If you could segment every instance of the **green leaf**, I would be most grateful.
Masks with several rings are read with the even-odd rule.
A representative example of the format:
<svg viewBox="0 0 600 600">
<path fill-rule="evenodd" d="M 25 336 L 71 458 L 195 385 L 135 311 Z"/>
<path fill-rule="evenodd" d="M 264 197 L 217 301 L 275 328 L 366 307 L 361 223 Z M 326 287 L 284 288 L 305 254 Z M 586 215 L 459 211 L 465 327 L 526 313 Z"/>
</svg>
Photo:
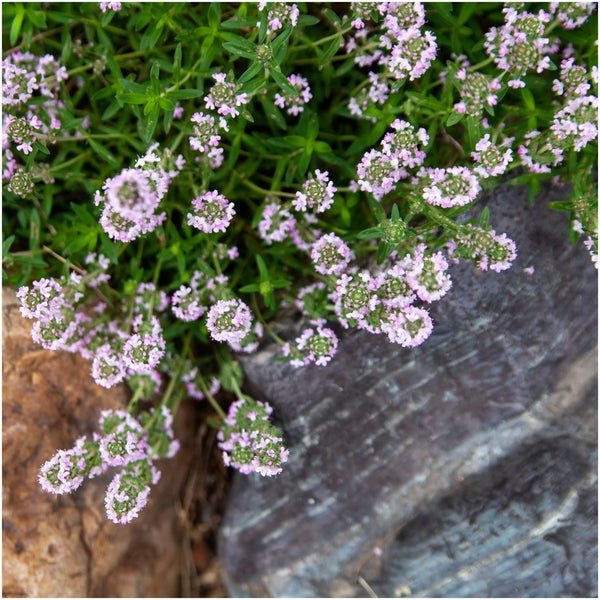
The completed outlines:
<svg viewBox="0 0 600 600">
<path fill-rule="evenodd" d="M 178 100 L 191 99 L 199 97 L 205 93 L 200 90 L 194 89 L 186 89 L 184 90 L 176 90 L 168 93 L 168 97 L 174 100 Z"/>
<path fill-rule="evenodd" d="M 174 54 L 173 66 L 174 68 L 173 74 L 173 78 L 175 82 L 179 82 L 180 78 L 181 69 L 182 61 L 182 49 L 181 42 L 179 42 L 176 47 Z"/>
<path fill-rule="evenodd" d="M 238 83 L 242 84 L 252 79 L 256 75 L 262 71 L 264 67 L 259 61 L 254 61 L 249 67 L 238 79 Z"/>
<path fill-rule="evenodd" d="M 159 77 L 159 66 L 157 62 L 154 62 L 151 68 L 150 75 L 150 79 L 152 87 L 153 92 L 157 95 L 159 94 L 161 89 Z"/>
<path fill-rule="evenodd" d="M 305 148 L 307 145 L 307 141 L 304 137 L 297 135 L 290 135 L 280 138 L 291 145 L 289 146 L 300 148 Z"/>
<path fill-rule="evenodd" d="M 228 19 L 220 24 L 222 28 L 227 29 L 237 29 L 254 28 L 257 23 L 257 19 L 248 17 L 236 17 L 238 16 Z"/>
<path fill-rule="evenodd" d="M 254 47 L 249 48 L 244 45 L 240 44 L 236 42 L 223 42 L 223 48 L 232 54 L 244 57 L 249 59 L 254 56 Z"/>
<path fill-rule="evenodd" d="M 297 93 L 296 89 L 291 85 L 279 66 L 271 62 L 270 64 L 269 73 L 281 89 L 287 93 L 293 95 Z"/>
<path fill-rule="evenodd" d="M 301 176 L 305 174 L 309 166 L 312 154 L 312 148 L 306 147 L 300 158 L 298 162 L 298 172 Z"/>
<path fill-rule="evenodd" d="M 269 276 L 268 274 L 268 270 L 264 261 L 262 257 L 258 254 L 255 257 L 256 262 L 259 270 L 261 280 L 268 280 Z"/>
<path fill-rule="evenodd" d="M 141 93 L 145 94 L 147 88 L 145 85 L 139 84 L 133 81 L 126 79 L 120 78 L 122 79 L 118 79 L 118 83 L 124 88 L 131 92 L 136 93 Z"/>
<path fill-rule="evenodd" d="M 288 27 L 281 32 L 277 36 L 271 43 L 271 48 L 274 54 L 277 54 L 281 49 L 286 47 L 289 40 L 294 30 L 294 27 Z M 280 64 L 281 60 L 277 58 L 276 63 Z"/>
<path fill-rule="evenodd" d="M 114 116 L 118 112 L 122 109 L 123 105 L 117 100 L 116 100 L 108 106 L 105 110 L 102 115 L 102 120 L 108 120 Z"/>
<path fill-rule="evenodd" d="M 319 23 L 319 19 L 317 17 L 310 15 L 303 14 L 298 17 L 298 25 L 301 26 L 311 26 L 316 24 Z"/>
<path fill-rule="evenodd" d="M 489 208 L 486 206 L 483 211 L 480 218 L 480 226 L 483 230 L 488 228 L 489 220 L 489 214 L 490 216 Z"/>
<path fill-rule="evenodd" d="M 381 241 L 379 245 L 377 251 L 377 263 L 378 265 L 382 264 L 387 257 L 393 252 L 394 248 L 394 244 Z"/>
<path fill-rule="evenodd" d="M 446 126 L 449 127 L 456 124 L 462 120 L 465 116 L 465 114 L 463 113 L 458 113 L 457 111 L 453 110 L 448 118 L 446 122 Z"/>
<path fill-rule="evenodd" d="M 533 94 L 530 89 L 526 88 L 521 88 L 521 93 L 526 106 L 530 111 L 535 111 L 535 100 Z"/>
<path fill-rule="evenodd" d="M 216 33 L 219 29 L 221 22 L 221 8 L 220 3 L 216 2 L 211 2 L 208 11 L 208 23 L 212 30 Z"/>
<path fill-rule="evenodd" d="M 160 108 L 167 111 L 173 111 L 175 108 L 175 104 L 169 99 L 165 97 L 160 97 L 158 101 Z"/>
<path fill-rule="evenodd" d="M 381 227 L 377 226 L 376 227 L 372 227 L 364 230 L 358 233 L 356 237 L 359 239 L 369 239 L 380 238 L 384 235 L 384 231 Z"/>
<path fill-rule="evenodd" d="M 320 71 L 331 62 L 331 60 L 339 50 L 342 40 L 341 34 L 336 37 L 321 56 L 320 59 L 319 69 Z"/>
<path fill-rule="evenodd" d="M 239 288 L 239 292 L 245 293 L 258 292 L 260 288 L 259 284 L 253 284 L 248 284 L 243 286 Z"/>
<path fill-rule="evenodd" d="M 155 130 L 157 125 L 160 111 L 160 107 L 158 103 L 154 103 L 148 113 L 148 118 L 146 122 L 146 128 L 144 134 L 144 138 L 146 145 L 150 144 Z"/>
<path fill-rule="evenodd" d="M 3 263 L 7 255 L 12 244 L 15 239 L 15 235 L 11 235 L 2 242 L 2 257 Z"/>
<path fill-rule="evenodd" d="M 11 46 L 15 45 L 20 33 L 23 20 L 25 13 L 24 8 L 20 2 L 16 7 L 16 14 L 11 25 L 9 38 Z"/>
<path fill-rule="evenodd" d="M 119 166 L 119 161 L 103 146 L 98 142 L 92 138 L 87 138 L 87 140 L 91 147 L 98 156 L 103 159 L 115 166 Z"/>
<path fill-rule="evenodd" d="M 332 9 L 328 8 L 322 8 L 321 12 L 327 19 L 335 25 L 341 28 L 341 21 L 339 17 Z"/>
<path fill-rule="evenodd" d="M 328 153 L 333 151 L 330 145 L 323 141 L 315 141 L 314 144 L 314 148 L 316 152 L 321 153 Z"/>
<path fill-rule="evenodd" d="M 130 104 L 145 104 L 148 100 L 147 94 L 137 93 L 125 93 L 123 94 L 117 94 L 116 98 L 123 102 Z"/>
</svg>

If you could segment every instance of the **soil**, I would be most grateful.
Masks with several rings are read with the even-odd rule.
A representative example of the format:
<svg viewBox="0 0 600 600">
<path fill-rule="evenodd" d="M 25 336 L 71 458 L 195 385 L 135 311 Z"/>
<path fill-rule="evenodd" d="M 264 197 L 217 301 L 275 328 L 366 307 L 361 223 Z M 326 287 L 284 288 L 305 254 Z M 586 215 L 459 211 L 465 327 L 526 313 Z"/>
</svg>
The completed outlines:
<svg viewBox="0 0 600 600">
<path fill-rule="evenodd" d="M 217 429 L 207 424 L 207 419 L 219 420 L 215 412 L 208 407 L 200 406 L 198 418 L 199 425 L 194 441 L 194 455 L 196 459 L 191 463 L 187 480 L 182 490 L 180 515 L 181 521 L 182 543 L 181 586 L 180 597 L 229 597 L 221 578 L 220 564 L 218 560 L 216 546 L 217 534 L 223 515 L 231 477 L 230 471 L 223 463 L 216 439 Z"/>
</svg>

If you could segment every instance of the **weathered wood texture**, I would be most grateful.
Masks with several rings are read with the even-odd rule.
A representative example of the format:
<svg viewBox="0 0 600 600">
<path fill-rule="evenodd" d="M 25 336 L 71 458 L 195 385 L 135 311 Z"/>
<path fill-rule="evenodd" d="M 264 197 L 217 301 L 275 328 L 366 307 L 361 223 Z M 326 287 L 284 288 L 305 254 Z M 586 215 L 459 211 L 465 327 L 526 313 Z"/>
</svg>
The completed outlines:
<svg viewBox="0 0 600 600">
<path fill-rule="evenodd" d="M 534 207 L 529 207 L 523 187 L 503 187 L 491 192 L 477 210 L 489 203 L 493 228 L 515 239 L 520 254 L 511 269 L 502 273 L 479 273 L 467 262 L 453 267 L 454 288 L 431 309 L 436 324 L 431 338 L 415 350 L 407 350 L 365 332 L 345 332 L 337 355 L 327 368 L 311 367 L 297 370 L 286 363 L 272 363 L 273 345 L 242 360 L 251 394 L 274 405 L 291 457 L 278 479 L 235 476 L 220 538 L 219 551 L 230 593 L 235 596 L 341 597 L 366 596 L 368 585 L 379 595 L 450 596 L 527 596 L 596 595 L 597 587 L 596 447 L 597 443 L 597 274 L 583 245 L 571 246 L 567 240 L 568 216 L 548 210 L 546 201 L 563 197 L 565 192 L 548 184 Z M 288 321 L 282 329 L 290 339 L 299 324 Z"/>
<path fill-rule="evenodd" d="M 182 443 L 181 451 L 174 459 L 157 461 L 157 466 L 162 472 L 162 479 L 153 487 L 148 504 L 135 521 L 125 526 L 112 524 L 104 515 L 104 494 L 114 470 L 85 484 L 71 495 L 53 496 L 43 491 L 37 481 L 38 468 L 59 449 L 71 448 L 78 436 L 89 435 L 96 429 L 101 410 L 126 407 L 126 387 L 120 386 L 107 390 L 96 385 L 89 374 L 90 363 L 77 355 L 43 350 L 30 339 L 31 321 L 20 316 L 14 292 L 3 288 L 3 376 L 2 380 L 3 462 L 2 510 L 3 522 L 2 550 L 3 566 L 2 589 L 4 597 L 162 597 L 179 595 L 181 539 L 177 509 L 180 490 L 187 474 L 194 432 L 194 412 L 186 405 L 176 421 L 175 432 Z"/>
</svg>

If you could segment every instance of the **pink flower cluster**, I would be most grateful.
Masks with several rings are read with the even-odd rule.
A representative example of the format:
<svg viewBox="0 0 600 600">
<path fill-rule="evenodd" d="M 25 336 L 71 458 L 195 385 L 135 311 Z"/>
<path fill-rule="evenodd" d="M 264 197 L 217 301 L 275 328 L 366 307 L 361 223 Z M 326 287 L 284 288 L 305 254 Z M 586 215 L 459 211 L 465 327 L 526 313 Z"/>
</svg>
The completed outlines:
<svg viewBox="0 0 600 600">
<path fill-rule="evenodd" d="M 18 164 L 17 157 L 11 144 L 16 144 L 16 151 L 29 155 L 37 142 L 46 145 L 54 143 L 62 127 L 59 117 L 64 105 L 58 98 L 61 82 L 68 78 L 67 71 L 52 55 L 36 56 L 29 52 L 18 52 L 13 53 L 2 61 L 2 103 L 3 109 L 2 144 L 4 155 L 2 178 L 9 181 L 8 189 L 12 193 L 24 197 L 32 193 L 34 186 L 32 176 L 52 181 L 47 168 L 35 165 L 24 168 Z"/>
<path fill-rule="evenodd" d="M 491 79 L 482 73 L 467 73 L 466 68 L 462 67 L 456 74 L 455 79 L 455 84 L 459 87 L 460 101 L 454 105 L 455 111 L 460 114 L 466 114 L 473 117 L 480 117 L 485 107 L 492 107 L 496 105 L 498 101 L 498 97 L 496 93 L 501 89 L 500 81 L 496 78 Z"/>
<path fill-rule="evenodd" d="M 304 111 L 304 105 L 309 102 L 312 97 L 309 84 L 307 79 L 293 73 L 287 78 L 289 82 L 295 89 L 296 93 L 292 94 L 282 89 L 282 94 L 276 92 L 275 97 L 274 104 L 282 109 L 286 108 L 288 113 L 296 116 Z"/>
<path fill-rule="evenodd" d="M 246 93 L 239 93 L 241 86 L 231 81 L 227 81 L 227 77 L 225 73 L 214 73 L 212 76 L 215 82 L 207 96 L 204 97 L 205 104 L 208 109 L 216 110 L 219 115 L 228 116 L 235 118 L 240 114 L 238 108 L 243 105 L 247 104 L 250 100 Z"/>
<path fill-rule="evenodd" d="M 143 375 L 157 379 L 156 369 L 165 352 L 165 344 L 160 323 L 156 317 L 150 313 L 150 309 L 163 309 L 169 304 L 166 295 L 157 293 L 152 284 L 140 284 L 138 291 L 131 331 L 124 331 L 120 322 L 109 318 L 105 313 L 106 305 L 99 303 L 93 310 L 83 311 L 84 293 L 107 281 L 105 270 L 108 266 L 106 259 L 101 254 L 97 259 L 89 257 L 89 264 L 95 268 L 83 276 L 72 272 L 68 279 L 43 279 L 33 282 L 31 287 L 23 286 L 17 292 L 23 316 L 34 320 L 31 338 L 48 350 L 65 350 L 72 353 L 79 353 L 83 358 L 92 360 L 91 374 L 98 385 L 109 388 L 126 379 Z M 143 299 L 146 293 L 157 300 L 148 306 Z M 123 312 L 129 312 L 129 306 L 123 306 Z M 89 316 L 94 311 L 98 316 Z"/>
<path fill-rule="evenodd" d="M 296 367 L 299 367 L 314 363 L 319 366 L 326 366 L 331 360 L 337 351 L 338 339 L 334 332 L 330 328 L 324 327 L 325 319 L 318 319 L 312 322 L 313 327 L 304 329 L 300 336 L 296 339 L 293 348 L 289 343 L 284 345 L 282 349 L 284 356 L 292 357 L 291 364 Z"/>
<path fill-rule="evenodd" d="M 311 257 L 316 271 L 323 275 L 341 275 L 349 264 L 355 257 L 354 253 L 350 249 L 346 243 L 334 233 L 330 233 L 322 236 L 313 244 L 311 252 Z"/>
<path fill-rule="evenodd" d="M 587 70 L 582 66 L 576 65 L 573 57 L 564 59 L 561 63 L 559 79 L 553 80 L 553 90 L 560 96 L 564 95 L 571 99 L 578 97 L 587 96 L 590 87 Z"/>
<path fill-rule="evenodd" d="M 215 190 L 204 193 L 191 201 L 195 212 L 187 214 L 187 223 L 199 229 L 205 233 L 209 233 L 224 232 L 230 224 L 235 212 L 233 203 L 229 201 Z"/>
<path fill-rule="evenodd" d="M 123 242 L 129 242 L 153 230 L 165 221 L 166 213 L 157 213 L 160 202 L 165 195 L 172 180 L 184 166 L 185 162 L 180 155 L 175 161 L 174 169 L 167 171 L 162 164 L 172 159 L 168 150 L 161 156 L 155 152 L 158 143 L 148 149 L 147 153 L 136 161 L 135 167 L 125 169 L 118 175 L 105 181 L 102 190 L 95 193 L 94 204 L 103 206 L 99 223 L 110 238 Z"/>
<path fill-rule="evenodd" d="M 468 224 L 463 227 L 463 232 L 450 244 L 449 255 L 452 256 L 455 252 L 459 257 L 470 259 L 474 265 L 483 271 L 491 270 L 499 272 L 510 268 L 517 255 L 517 250 L 514 241 L 508 237 L 506 233 L 498 234 L 492 229 L 488 230 Z"/>
<path fill-rule="evenodd" d="M 383 2 L 377 4 L 359 3 L 351 3 L 353 20 L 352 25 L 357 29 L 345 45 L 346 52 L 354 55 L 355 63 L 362 67 L 372 68 L 376 64 L 382 69 L 379 74 L 373 71 L 369 73 L 369 87 L 350 99 L 349 108 L 352 114 L 370 119 L 365 113 L 371 105 L 382 104 L 387 98 L 391 89 L 400 81 L 407 79 L 411 81 L 421 77 L 429 68 L 437 53 L 436 39 L 432 32 L 421 29 L 425 23 L 425 13 L 423 3 Z M 381 33 L 375 37 L 368 26 L 373 21 L 376 16 L 380 24 Z"/>
<path fill-rule="evenodd" d="M 295 210 L 301 212 L 305 212 L 309 210 L 313 210 L 317 213 L 322 213 L 328 210 L 332 206 L 334 195 L 337 189 L 329 178 L 327 171 L 322 172 L 316 168 L 315 173 L 315 178 L 311 178 L 304 182 L 301 191 L 296 192 L 296 197 L 292 202 Z"/>
<path fill-rule="evenodd" d="M 221 139 L 220 131 L 228 131 L 228 125 L 225 118 L 219 116 L 218 123 L 216 118 L 210 115 L 199 112 L 193 114 L 190 120 L 193 124 L 193 131 L 194 135 L 189 137 L 190 147 L 194 150 L 198 151 L 206 155 L 210 162 L 211 168 L 215 169 L 222 165 L 223 159 L 223 149 L 218 146 Z"/>
<path fill-rule="evenodd" d="M 295 27 L 297 24 L 300 12 L 296 4 L 284 2 L 275 2 L 270 4 L 270 8 L 267 16 L 269 31 L 274 32 L 280 29 L 284 26 L 290 26 Z M 263 11 L 267 6 L 267 2 L 262 1 L 258 3 L 258 10 Z"/>
<path fill-rule="evenodd" d="M 502 9 L 505 14 L 505 23 L 501 28 L 492 27 L 485 35 L 484 47 L 491 58 L 492 56 L 497 67 L 513 78 L 508 81 L 509 86 L 515 88 L 524 87 L 525 83 L 522 79 L 528 71 L 534 70 L 538 73 L 550 68 L 551 64 L 549 53 L 551 49 L 549 45 L 549 39 L 544 36 L 546 24 L 551 20 L 550 14 L 540 9 L 537 14 L 525 12 L 519 13 L 513 6 Z"/>
<path fill-rule="evenodd" d="M 258 224 L 258 231 L 260 236 L 266 243 L 270 245 L 274 242 L 282 242 L 288 237 L 295 228 L 296 220 L 289 210 L 277 202 L 269 202 L 264 208 L 261 221 Z"/>
<path fill-rule="evenodd" d="M 466 167 L 459 167 L 437 168 L 421 168 L 417 174 L 417 184 L 425 201 L 432 205 L 447 208 L 466 205 L 474 201 L 481 190 L 478 178 Z"/>
<path fill-rule="evenodd" d="M 99 4 L 100 8 L 103 13 L 107 10 L 118 11 L 120 11 L 122 7 L 120 2 L 116 1 L 118 2 L 100 2 Z"/>
<path fill-rule="evenodd" d="M 105 472 L 110 467 L 122 467 L 108 486 L 105 498 L 106 515 L 112 522 L 122 524 L 130 522 L 146 504 L 151 484 L 157 483 L 161 473 L 153 466 L 153 461 L 160 456 L 173 457 L 179 447 L 179 442 L 174 439 L 172 427 L 172 413 L 163 405 L 148 429 L 124 410 L 103 410 L 99 422 L 100 433 L 94 433 L 92 440 L 87 441 L 85 437 L 79 438 L 71 449 L 58 451 L 51 459 L 43 464 L 38 475 L 38 482 L 44 491 L 55 494 L 70 493 L 80 487 L 86 478 L 90 479 Z"/>
<path fill-rule="evenodd" d="M 596 7 L 596 3 L 592 2 L 550 2 L 549 6 L 549 10 L 551 14 L 556 16 L 564 29 L 574 29 L 583 25 L 594 11 Z"/>
<path fill-rule="evenodd" d="M 211 306 L 208 312 L 206 321 L 207 327 L 212 338 L 217 341 L 239 344 L 250 332 L 252 325 L 252 314 L 249 307 L 239 299 L 234 299 L 230 300 L 220 300 Z"/>
<path fill-rule="evenodd" d="M 381 145 L 381 150 L 371 149 L 366 151 L 357 167 L 357 184 L 361 190 L 371 193 L 376 200 L 381 201 L 385 195 L 393 190 L 398 182 L 409 177 L 408 169 L 422 165 L 426 155 L 424 151 L 419 148 L 418 144 L 427 145 L 430 138 L 423 128 L 416 129 L 408 122 L 397 118 L 390 124 L 393 131 L 385 133 Z"/>
<path fill-rule="evenodd" d="M 330 296 L 335 305 L 336 315 L 344 327 L 357 327 L 373 333 L 384 333 L 392 343 L 397 343 L 406 347 L 413 347 L 422 343 L 433 331 L 433 324 L 427 309 L 414 305 L 417 300 L 430 303 L 443 297 L 451 287 L 451 280 L 448 272 L 448 262 L 441 252 L 426 254 L 425 244 L 420 244 L 409 254 L 385 270 L 373 275 L 369 271 L 353 269 L 341 275 L 336 284 L 336 291 Z"/>
<path fill-rule="evenodd" d="M 475 151 L 471 153 L 472 158 L 477 164 L 473 170 L 479 177 L 484 179 L 498 176 L 504 173 L 513 159 L 513 155 L 510 146 L 513 140 L 509 138 L 505 139 L 500 146 L 491 142 L 489 134 L 485 134 L 476 144 Z"/>
<path fill-rule="evenodd" d="M 272 413 L 272 409 L 269 404 L 255 401 L 245 396 L 231 404 L 222 428 L 218 432 L 219 447 L 223 453 L 223 460 L 226 466 L 230 466 L 245 474 L 254 472 L 264 476 L 273 476 L 279 474 L 282 470 L 281 465 L 288 460 L 289 452 L 283 445 L 283 439 L 280 431 L 269 422 L 269 417 Z"/>
</svg>

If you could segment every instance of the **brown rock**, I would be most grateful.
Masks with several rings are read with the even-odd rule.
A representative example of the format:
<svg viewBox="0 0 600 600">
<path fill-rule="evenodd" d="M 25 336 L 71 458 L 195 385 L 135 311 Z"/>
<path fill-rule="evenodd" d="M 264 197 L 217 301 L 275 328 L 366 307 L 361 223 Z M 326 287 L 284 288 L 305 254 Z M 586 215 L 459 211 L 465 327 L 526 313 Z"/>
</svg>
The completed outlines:
<svg viewBox="0 0 600 600">
<path fill-rule="evenodd" d="M 174 459 L 158 461 L 157 465 L 163 476 L 152 490 L 148 504 L 135 521 L 123 526 L 108 521 L 104 513 L 104 493 L 113 473 L 88 481 L 76 492 L 67 496 L 53 496 L 42 491 L 37 481 L 38 470 L 58 449 L 69 448 L 79 436 L 93 433 L 101 410 L 121 408 L 126 405 L 127 393 L 123 386 L 106 390 L 96 385 L 89 374 L 90 364 L 78 355 L 43 350 L 32 341 L 30 334 L 31 322 L 21 317 L 13 291 L 3 290 L 3 562 L 3 597 L 170 597 L 178 595 L 180 555 L 177 502 L 190 460 L 195 417 L 191 406 L 181 406 L 174 430 L 183 447 Z"/>
</svg>

